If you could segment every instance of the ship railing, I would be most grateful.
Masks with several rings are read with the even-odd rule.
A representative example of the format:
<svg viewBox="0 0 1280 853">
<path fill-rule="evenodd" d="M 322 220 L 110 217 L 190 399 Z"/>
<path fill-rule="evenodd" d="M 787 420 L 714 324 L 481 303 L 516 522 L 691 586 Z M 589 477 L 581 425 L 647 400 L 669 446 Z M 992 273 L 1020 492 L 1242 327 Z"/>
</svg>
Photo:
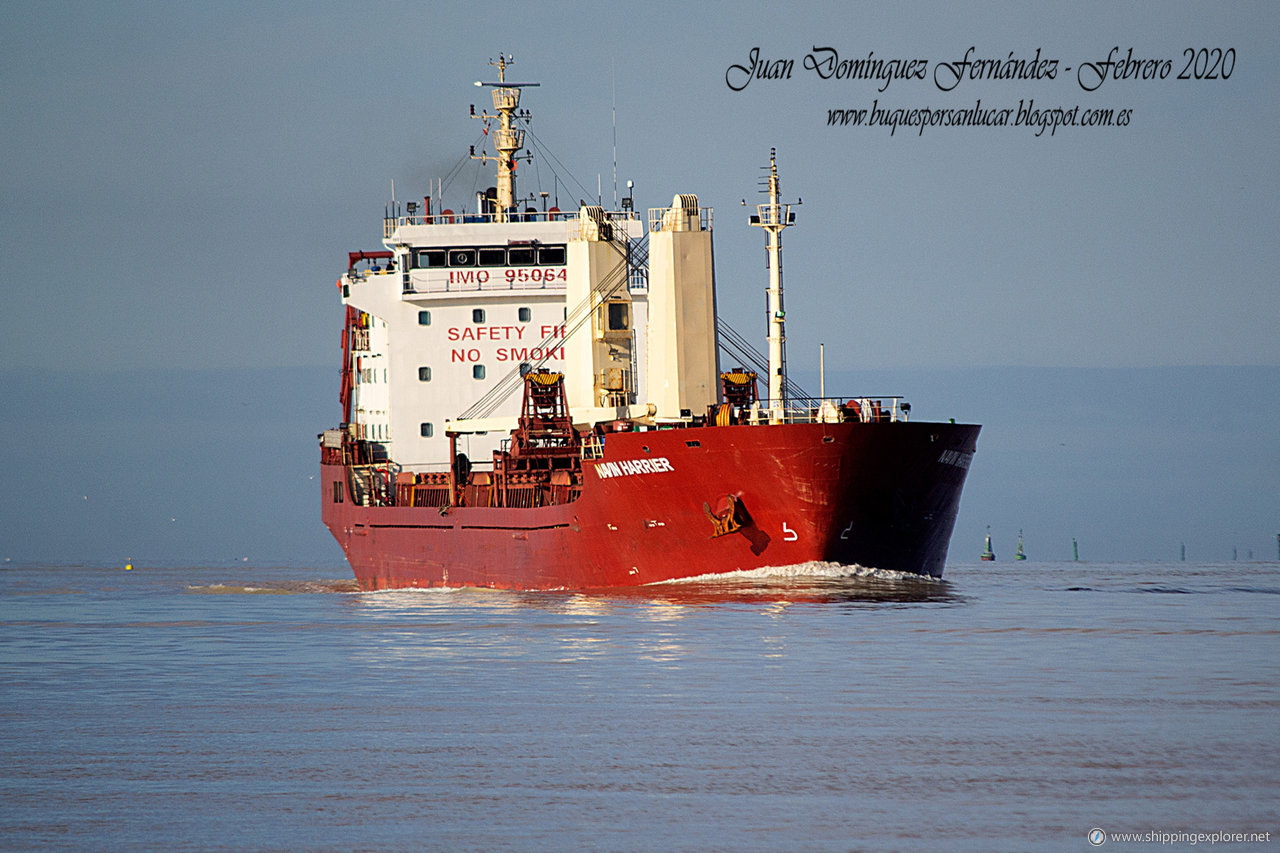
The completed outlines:
<svg viewBox="0 0 1280 853">
<path fill-rule="evenodd" d="M 384 217 L 384 239 L 390 239 L 398 228 L 408 226 L 464 224 L 489 224 L 504 221 L 497 213 L 479 213 L 457 212 L 447 209 L 441 212 L 430 214 L 417 213 L 413 215 Z M 527 208 L 523 211 L 513 210 L 508 212 L 505 217 L 505 222 L 558 222 L 576 220 L 578 216 L 578 210 L 560 210 L 556 207 L 542 212 L 532 208 Z M 606 211 L 605 216 L 610 222 L 636 218 L 632 211 Z"/>
<path fill-rule="evenodd" d="M 668 207 L 664 208 L 649 208 L 648 213 L 648 231 L 653 232 L 676 230 L 694 230 L 681 227 L 685 224 L 681 220 L 686 216 L 690 218 L 697 216 L 701 230 L 711 230 L 713 222 L 713 208 L 700 207 L 696 211 L 681 207 Z"/>
<path fill-rule="evenodd" d="M 591 208 L 597 212 L 595 216 L 580 217 L 576 215 L 570 218 L 577 222 L 568 237 L 572 240 L 615 240 L 621 242 L 628 239 L 627 227 L 614 227 L 614 223 L 624 223 L 637 219 L 634 215 L 627 211 L 604 211 L 598 208 Z"/>
<path fill-rule="evenodd" d="M 472 472 L 468 482 L 455 485 L 450 473 L 403 473 L 397 477 L 395 505 L 409 507 L 535 508 L 571 503 L 581 496 L 581 481 L 566 476 L 559 483 L 553 473 L 549 478 L 546 473 L 520 473 L 499 477 L 491 472 Z"/>
<path fill-rule="evenodd" d="M 782 419 L 783 423 L 904 422 L 908 420 L 911 406 L 900 396 L 865 397 L 789 398 L 782 407 Z M 746 412 L 748 422 L 768 423 L 771 406 L 767 400 L 760 400 L 757 407 L 753 407 Z"/>
<path fill-rule="evenodd" d="M 507 281 L 505 276 L 491 276 L 485 281 L 478 281 L 476 276 L 472 280 L 449 282 L 447 277 L 432 279 L 416 279 L 411 277 L 407 285 L 402 288 L 402 295 L 427 293 L 496 292 L 546 290 L 563 291 L 565 286 L 562 282 L 545 280 Z M 562 267 L 547 267 L 559 271 Z M 539 271 L 543 268 L 533 267 Z"/>
<path fill-rule="evenodd" d="M 371 276 L 389 275 L 395 271 L 392 265 L 389 262 L 386 266 L 372 269 L 355 269 L 349 270 L 344 274 L 342 279 L 347 285 L 364 283 Z"/>
<path fill-rule="evenodd" d="M 593 432 L 583 436 L 583 440 L 581 446 L 581 457 L 585 460 L 602 459 L 604 455 L 604 450 L 603 437 Z"/>
<path fill-rule="evenodd" d="M 396 506 L 398 478 L 400 466 L 393 462 L 381 462 L 370 464 L 349 465 L 349 487 L 354 503 L 361 506 Z"/>
</svg>

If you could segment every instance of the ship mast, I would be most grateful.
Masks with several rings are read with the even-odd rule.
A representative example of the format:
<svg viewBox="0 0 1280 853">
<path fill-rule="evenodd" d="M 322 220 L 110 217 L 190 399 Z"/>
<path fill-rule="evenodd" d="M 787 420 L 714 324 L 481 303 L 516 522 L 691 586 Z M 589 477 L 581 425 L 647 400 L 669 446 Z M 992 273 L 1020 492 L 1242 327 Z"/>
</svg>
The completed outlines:
<svg viewBox="0 0 1280 853">
<path fill-rule="evenodd" d="M 757 216 L 751 217 L 750 224 L 767 230 L 767 252 L 769 275 L 768 301 L 769 321 L 768 329 L 769 361 L 768 405 L 770 424 L 783 423 L 786 408 L 785 391 L 786 383 L 785 332 L 781 262 L 781 232 L 794 223 L 794 215 L 790 210 L 791 205 L 779 203 L 780 185 L 776 165 L 776 149 L 771 148 L 768 183 L 769 203 L 757 205 Z"/>
<path fill-rule="evenodd" d="M 498 60 L 488 63 L 498 69 L 498 83 L 475 82 L 476 87 L 493 87 L 492 98 L 496 116 L 483 112 L 477 116 L 472 106 L 472 117 L 484 118 L 487 128 L 492 119 L 498 119 L 498 125 L 493 134 L 494 144 L 498 151 L 496 156 L 483 153 L 476 155 L 472 146 L 471 157 L 482 162 L 496 162 L 498 166 L 496 189 L 496 202 L 497 208 L 495 222 L 508 222 L 509 211 L 515 207 L 515 155 L 523 146 L 524 130 L 512 127 L 513 118 L 528 120 L 529 112 L 517 113 L 521 87 L 538 87 L 539 83 L 513 83 L 505 81 L 505 68 L 515 63 L 513 58 L 499 54 Z"/>
</svg>

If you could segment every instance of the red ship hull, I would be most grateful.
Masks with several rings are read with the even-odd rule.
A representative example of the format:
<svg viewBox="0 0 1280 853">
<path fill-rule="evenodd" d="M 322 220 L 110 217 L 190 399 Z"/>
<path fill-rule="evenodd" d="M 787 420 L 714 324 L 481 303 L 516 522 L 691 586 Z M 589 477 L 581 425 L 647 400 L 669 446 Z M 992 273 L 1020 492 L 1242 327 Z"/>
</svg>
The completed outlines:
<svg viewBox="0 0 1280 853">
<path fill-rule="evenodd" d="M 599 460 L 584 460 L 581 497 L 567 504 L 533 508 L 362 506 L 334 499 L 350 492 L 346 466 L 322 463 L 323 520 L 347 555 L 361 589 L 472 586 L 517 589 L 582 589 L 626 586 L 765 567 L 825 561 L 941 577 L 965 477 L 980 426 L 913 422 L 847 423 L 686 428 L 610 434 Z M 739 526 L 730 533 L 717 528 L 710 514 L 724 515 L 737 503 Z"/>
</svg>

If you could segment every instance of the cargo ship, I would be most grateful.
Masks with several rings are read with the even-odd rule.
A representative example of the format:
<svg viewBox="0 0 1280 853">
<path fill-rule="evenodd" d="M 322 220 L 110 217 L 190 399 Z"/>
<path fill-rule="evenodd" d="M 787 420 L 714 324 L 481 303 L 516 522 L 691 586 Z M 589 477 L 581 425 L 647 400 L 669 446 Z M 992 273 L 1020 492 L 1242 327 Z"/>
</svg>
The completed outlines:
<svg viewBox="0 0 1280 853">
<path fill-rule="evenodd" d="M 492 110 L 471 108 L 494 150 L 466 155 L 497 166 L 495 186 L 476 194 L 472 210 L 451 210 L 438 197 L 391 204 L 383 217 L 381 250 L 351 252 L 337 285 L 344 308 L 339 425 L 320 434 L 322 519 L 342 548 L 362 589 L 453 587 L 588 589 L 638 585 L 819 561 L 940 577 L 980 426 L 911 420 L 909 404 L 896 395 L 810 397 L 786 376 L 781 233 L 796 223 L 792 204 L 782 201 L 776 154 L 771 150 L 764 194 L 747 224 L 764 231 L 768 258 L 767 356 L 717 316 L 712 211 L 687 192 L 640 216 L 629 193 L 615 211 L 584 203 L 569 212 L 547 204 L 549 193 L 519 195 L 514 172 L 527 158 L 522 91 L 538 84 L 507 81 L 510 58 L 498 56 L 496 82 L 478 83 L 492 94 Z"/>
</svg>

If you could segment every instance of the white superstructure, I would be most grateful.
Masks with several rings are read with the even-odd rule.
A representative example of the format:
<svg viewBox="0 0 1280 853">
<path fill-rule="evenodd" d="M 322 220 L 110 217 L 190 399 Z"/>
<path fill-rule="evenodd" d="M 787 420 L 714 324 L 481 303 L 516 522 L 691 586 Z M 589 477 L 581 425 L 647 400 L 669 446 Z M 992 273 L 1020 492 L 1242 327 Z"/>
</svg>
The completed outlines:
<svg viewBox="0 0 1280 853">
<path fill-rule="evenodd" d="M 386 457 L 408 471 L 444 471 L 451 465 L 450 433 L 456 436 L 456 450 L 481 463 L 508 438 L 520 413 L 522 374 L 539 367 L 564 372 L 566 397 L 576 426 L 626 418 L 658 423 L 702 416 L 719 396 L 710 210 L 699 208 L 696 195 L 676 195 L 672 207 L 650 211 L 647 226 L 630 208 L 615 212 L 585 205 L 574 213 L 538 209 L 515 202 L 512 170 L 523 135 L 511 125 L 529 114 L 516 112 L 522 85 L 504 82 L 507 60 L 500 58 L 493 98 L 497 122 L 498 155 L 472 155 L 499 163 L 498 186 L 481 196 L 474 214 L 433 208 L 432 199 L 392 210 L 384 222 L 383 253 L 353 253 L 349 271 L 338 281 L 345 304 L 359 312 L 348 330 L 349 428 L 355 437 L 377 443 Z M 371 269 L 357 268 L 362 259 L 373 259 Z"/>
</svg>

